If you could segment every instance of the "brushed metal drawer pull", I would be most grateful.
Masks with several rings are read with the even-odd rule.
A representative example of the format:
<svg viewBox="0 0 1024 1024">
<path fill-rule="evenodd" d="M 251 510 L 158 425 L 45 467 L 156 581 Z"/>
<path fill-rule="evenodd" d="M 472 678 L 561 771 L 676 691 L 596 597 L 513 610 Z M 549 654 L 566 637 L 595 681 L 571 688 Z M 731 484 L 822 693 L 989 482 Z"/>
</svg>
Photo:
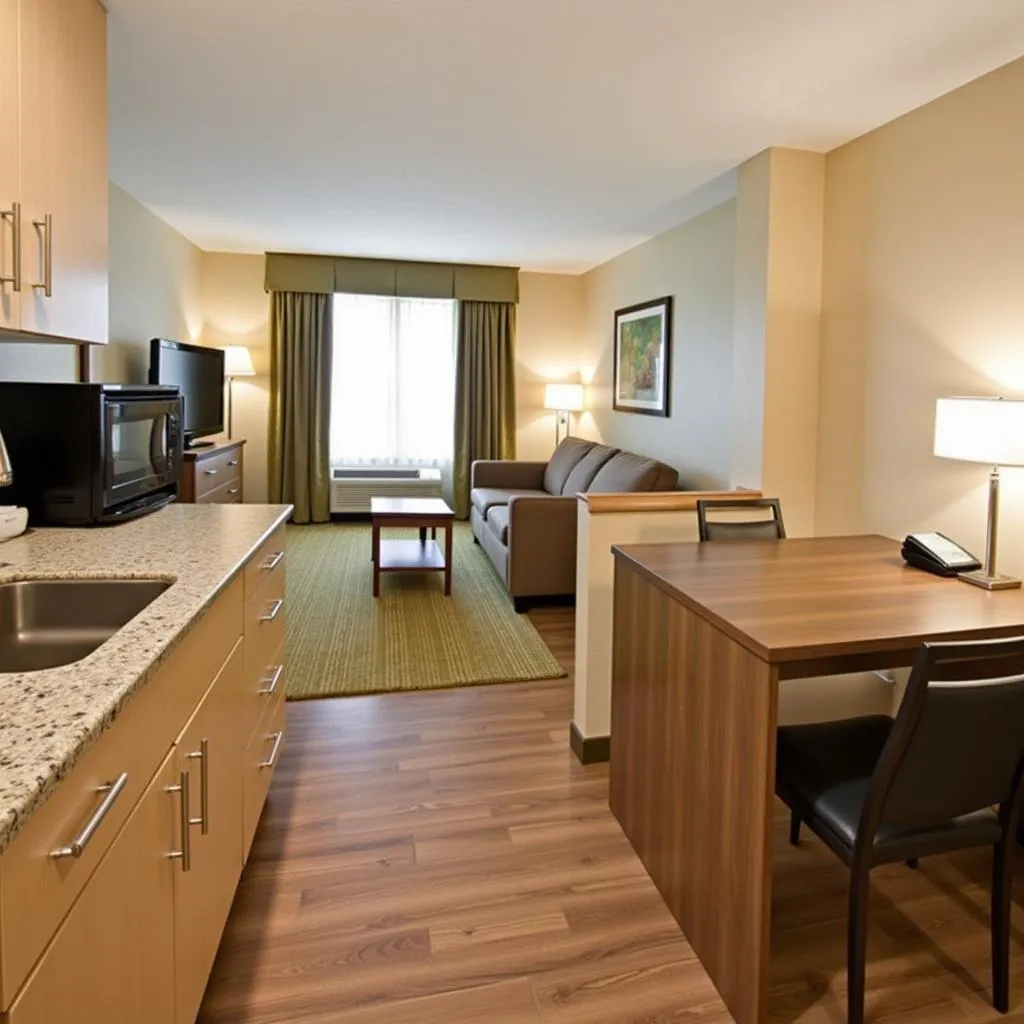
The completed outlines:
<svg viewBox="0 0 1024 1024">
<path fill-rule="evenodd" d="M 237 488 L 229 488 L 228 493 L 233 495 L 239 493 L 239 488 L 235 487 Z"/>
<path fill-rule="evenodd" d="M 181 771 L 178 784 L 165 787 L 167 794 L 180 793 L 180 813 L 179 818 L 181 833 L 181 849 L 167 854 L 168 859 L 181 859 L 183 873 L 189 871 L 191 867 L 191 857 L 190 810 L 189 791 L 190 779 L 188 771 Z"/>
<path fill-rule="evenodd" d="M 259 568 L 263 571 L 271 571 L 277 567 L 285 556 L 284 550 L 275 552 L 262 562 L 260 563 Z"/>
<path fill-rule="evenodd" d="M 259 621 L 266 623 L 273 622 L 277 617 L 284 605 L 284 598 L 278 598 L 273 601 L 269 607 L 267 612 L 260 616 Z"/>
<path fill-rule="evenodd" d="M 33 289 L 42 290 L 46 298 L 52 297 L 53 276 L 52 271 L 52 214 L 46 213 L 43 220 L 33 220 L 33 225 L 41 236 L 43 248 L 43 281 L 32 285 Z"/>
<path fill-rule="evenodd" d="M 128 772 L 122 772 L 114 782 L 98 787 L 97 792 L 106 794 L 95 812 L 75 839 L 67 846 L 61 847 L 51 852 L 50 856 L 55 859 L 59 859 L 71 857 L 80 858 L 88 845 L 93 835 L 121 793 L 128 779 Z"/>
<path fill-rule="evenodd" d="M 200 817 L 189 819 L 189 825 L 199 825 L 201 829 L 201 834 L 206 835 L 209 831 L 209 799 L 208 795 L 209 749 L 208 739 L 203 738 L 200 744 L 200 750 L 191 752 L 186 756 L 191 760 L 196 759 L 200 760 Z"/>
<path fill-rule="evenodd" d="M 219 470 L 213 469 L 205 469 L 204 471 L 205 475 L 212 476 L 216 476 Z"/>
<path fill-rule="evenodd" d="M 0 277 L 0 284 L 11 284 L 14 292 L 20 293 L 22 289 L 21 238 L 21 202 L 13 202 L 10 209 L 0 211 L 0 220 L 10 219 L 12 226 L 12 274 L 8 277 Z"/>
<path fill-rule="evenodd" d="M 261 695 L 270 695 L 274 693 L 283 672 L 284 666 L 282 663 L 273 668 L 272 672 L 261 681 L 266 685 L 257 692 Z"/>
<path fill-rule="evenodd" d="M 229 460 L 227 464 L 227 465 L 231 467 L 238 466 L 239 464 L 238 460 Z"/>
<path fill-rule="evenodd" d="M 279 731 L 273 734 L 269 734 L 266 739 L 274 739 L 274 743 L 270 755 L 266 760 L 259 763 L 259 768 L 261 769 L 273 767 L 275 763 L 283 736 L 283 731 Z"/>
</svg>

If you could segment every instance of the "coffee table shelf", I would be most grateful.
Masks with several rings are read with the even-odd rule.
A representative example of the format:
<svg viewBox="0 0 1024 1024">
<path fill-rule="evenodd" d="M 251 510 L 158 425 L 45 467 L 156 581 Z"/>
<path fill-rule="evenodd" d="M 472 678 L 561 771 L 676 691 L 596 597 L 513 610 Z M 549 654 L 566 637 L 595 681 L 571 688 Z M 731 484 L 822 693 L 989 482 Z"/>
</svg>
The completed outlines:
<svg viewBox="0 0 1024 1024">
<path fill-rule="evenodd" d="M 379 568 L 380 572 L 395 571 L 442 571 L 445 567 L 444 553 L 436 540 L 421 541 L 414 539 L 380 539 Z"/>
</svg>

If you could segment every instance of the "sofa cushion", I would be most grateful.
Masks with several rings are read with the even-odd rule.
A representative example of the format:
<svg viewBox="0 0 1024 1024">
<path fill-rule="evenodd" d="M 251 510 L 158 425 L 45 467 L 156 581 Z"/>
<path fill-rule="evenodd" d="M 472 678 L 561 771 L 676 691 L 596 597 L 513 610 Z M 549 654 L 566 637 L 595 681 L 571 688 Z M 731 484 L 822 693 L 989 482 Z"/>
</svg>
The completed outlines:
<svg viewBox="0 0 1024 1024">
<path fill-rule="evenodd" d="M 599 444 L 595 444 L 591 449 L 575 466 L 570 473 L 563 488 L 562 494 L 566 496 L 573 496 L 578 493 L 585 492 L 600 469 L 619 452 L 619 449 Z"/>
<path fill-rule="evenodd" d="M 675 470 L 655 460 L 624 451 L 620 451 L 599 470 L 587 490 L 592 493 L 607 493 L 661 490 L 670 490 L 676 485 L 678 476 Z"/>
<path fill-rule="evenodd" d="M 568 437 L 558 445 L 547 465 L 544 475 L 544 490 L 551 495 L 561 495 L 566 482 L 573 469 L 593 447 L 593 442 L 572 437 Z"/>
<path fill-rule="evenodd" d="M 504 545 L 508 546 L 508 531 L 509 509 L 508 505 L 493 506 L 488 510 L 486 522 L 491 531 Z"/>
<path fill-rule="evenodd" d="M 542 490 L 520 489 L 476 488 L 471 491 L 471 503 L 478 511 L 482 517 L 486 517 L 489 507 L 501 505 L 507 505 L 512 495 L 525 495 L 546 496 L 547 492 Z"/>
</svg>

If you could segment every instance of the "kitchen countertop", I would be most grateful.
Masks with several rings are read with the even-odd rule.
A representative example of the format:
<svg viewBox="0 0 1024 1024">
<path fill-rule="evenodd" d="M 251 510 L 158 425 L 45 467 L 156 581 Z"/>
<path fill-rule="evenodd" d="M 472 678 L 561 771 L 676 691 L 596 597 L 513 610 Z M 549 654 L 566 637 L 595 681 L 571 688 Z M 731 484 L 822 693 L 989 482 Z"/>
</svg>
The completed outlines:
<svg viewBox="0 0 1024 1024">
<path fill-rule="evenodd" d="M 34 810 L 40 806 L 81 756 L 110 724 L 273 530 L 289 518 L 291 505 L 207 505 L 175 504 L 139 519 L 112 527 L 35 529 L 15 539 L 0 543 L 0 583 L 32 578 L 159 578 L 175 582 L 124 627 L 85 658 L 67 666 L 27 673 L 0 673 L 0 852 L 8 845 Z"/>
</svg>

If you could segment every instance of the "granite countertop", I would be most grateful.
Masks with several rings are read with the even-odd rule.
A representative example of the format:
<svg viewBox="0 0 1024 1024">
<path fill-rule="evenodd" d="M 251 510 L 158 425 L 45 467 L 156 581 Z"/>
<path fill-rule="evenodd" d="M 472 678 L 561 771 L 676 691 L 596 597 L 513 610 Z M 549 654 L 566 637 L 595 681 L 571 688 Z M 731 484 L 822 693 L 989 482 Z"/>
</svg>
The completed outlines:
<svg viewBox="0 0 1024 1024">
<path fill-rule="evenodd" d="M 67 666 L 27 673 L 0 673 L 0 852 L 8 845 L 34 810 L 41 805 L 80 757 L 110 724 L 270 533 L 290 516 L 291 505 L 205 505 L 175 504 L 139 519 L 112 527 L 32 530 L 16 539 L 0 543 L 0 584 L 27 578 L 161 578 L 174 583 L 124 627 L 84 659 Z"/>
</svg>

